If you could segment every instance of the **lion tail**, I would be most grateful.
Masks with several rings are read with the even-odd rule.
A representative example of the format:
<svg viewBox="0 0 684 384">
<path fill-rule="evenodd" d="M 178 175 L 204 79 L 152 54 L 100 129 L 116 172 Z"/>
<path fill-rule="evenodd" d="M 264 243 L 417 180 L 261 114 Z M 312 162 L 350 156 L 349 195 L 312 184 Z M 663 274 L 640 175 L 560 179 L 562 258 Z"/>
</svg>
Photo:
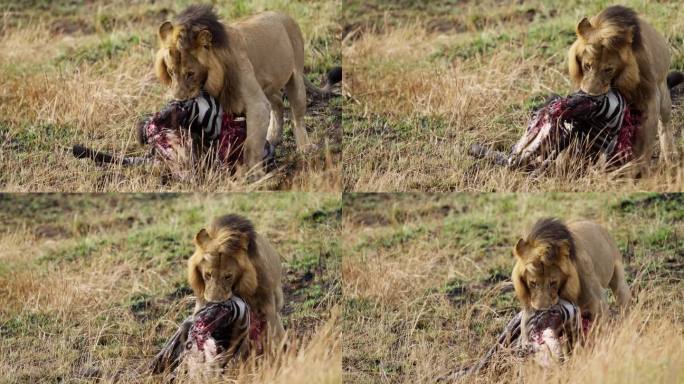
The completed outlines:
<svg viewBox="0 0 684 384">
<path fill-rule="evenodd" d="M 682 83 L 684 83 L 684 73 L 679 71 L 672 71 L 668 74 L 667 79 L 667 84 L 669 89 L 671 90 L 675 87 Z"/>
<path fill-rule="evenodd" d="M 326 83 L 323 88 L 319 88 L 315 85 L 304 75 L 303 78 L 304 83 L 307 90 L 314 93 L 318 95 L 325 95 L 323 96 L 333 95 L 332 88 L 334 86 L 342 81 L 342 66 L 335 66 L 327 72 L 326 77 Z"/>
<path fill-rule="evenodd" d="M 77 144 L 72 147 L 71 151 L 74 157 L 80 159 L 87 158 L 91 159 L 98 164 L 115 164 L 119 163 L 126 166 L 131 166 L 144 165 L 150 163 L 151 159 L 147 157 L 121 156 L 117 156 L 104 152 L 96 150 Z"/>
<path fill-rule="evenodd" d="M 679 71 L 671 71 L 667 77 L 667 84 L 670 94 L 671 98 L 674 102 L 681 100 L 684 95 L 684 73 Z"/>
</svg>

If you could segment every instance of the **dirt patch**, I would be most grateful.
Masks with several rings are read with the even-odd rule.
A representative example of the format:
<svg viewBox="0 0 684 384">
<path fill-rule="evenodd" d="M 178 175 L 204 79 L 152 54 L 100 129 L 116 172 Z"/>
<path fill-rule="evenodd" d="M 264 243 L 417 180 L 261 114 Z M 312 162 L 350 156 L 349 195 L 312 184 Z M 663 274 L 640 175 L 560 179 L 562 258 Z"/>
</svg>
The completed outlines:
<svg viewBox="0 0 684 384">
<path fill-rule="evenodd" d="M 95 28 L 89 23 L 84 20 L 80 19 L 75 19 L 64 18 L 53 21 L 50 27 L 50 32 L 53 36 L 58 35 L 73 35 L 78 33 L 85 34 L 91 34 L 95 32 Z"/>
<path fill-rule="evenodd" d="M 143 294 L 134 296 L 131 301 L 129 308 L 136 320 L 142 323 L 159 318 L 166 313 L 171 305 L 180 299 L 189 296 L 193 294 L 192 289 L 186 285 L 179 286 L 173 291 L 161 297 L 153 297 Z M 188 304 L 188 310 L 192 308 L 193 303 Z"/>
<path fill-rule="evenodd" d="M 641 208 L 650 207 L 658 204 L 667 203 L 673 203 L 680 204 L 684 205 L 684 194 L 678 193 L 663 193 L 655 195 L 639 200 L 635 200 L 631 199 L 623 200 L 619 205 L 619 209 L 624 212 L 632 210 L 636 208 Z"/>
<path fill-rule="evenodd" d="M 71 231 L 60 225 L 48 224 L 43 224 L 36 227 L 33 232 L 37 239 L 50 239 L 65 238 L 71 236 Z"/>
<path fill-rule="evenodd" d="M 391 223 L 385 215 L 379 213 L 371 212 L 359 212 L 352 215 L 349 219 L 352 223 L 359 225 L 366 226 L 385 226 Z"/>
</svg>

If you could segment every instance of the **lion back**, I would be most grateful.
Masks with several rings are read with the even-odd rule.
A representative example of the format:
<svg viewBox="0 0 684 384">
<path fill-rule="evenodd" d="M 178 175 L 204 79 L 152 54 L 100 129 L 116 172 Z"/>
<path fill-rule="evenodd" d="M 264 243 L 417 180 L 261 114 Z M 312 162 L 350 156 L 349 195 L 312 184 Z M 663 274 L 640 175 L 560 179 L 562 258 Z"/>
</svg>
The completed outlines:
<svg viewBox="0 0 684 384">
<path fill-rule="evenodd" d="M 608 231 L 602 226 L 596 223 L 589 221 L 578 221 L 567 224 L 575 239 L 577 259 L 576 264 L 581 281 L 588 275 L 595 274 L 602 286 L 607 287 L 613 275 L 616 265 L 622 266 L 621 256 L 617 247 L 616 243 Z"/>
<path fill-rule="evenodd" d="M 279 254 L 265 237 L 258 234 L 256 236 L 257 254 L 251 256 L 258 272 L 259 285 L 258 292 L 266 296 L 275 295 L 276 307 L 277 311 L 281 309 L 283 304 L 283 298 L 281 278 L 282 270 L 281 258 Z"/>
<path fill-rule="evenodd" d="M 233 24 L 234 28 L 239 31 L 245 42 L 245 49 L 259 81 L 263 87 L 264 81 L 273 82 L 278 89 L 286 84 L 293 72 L 302 73 L 304 68 L 304 43 L 301 31 L 296 22 L 290 16 L 277 12 L 269 11 L 258 14 L 243 21 Z"/>
</svg>

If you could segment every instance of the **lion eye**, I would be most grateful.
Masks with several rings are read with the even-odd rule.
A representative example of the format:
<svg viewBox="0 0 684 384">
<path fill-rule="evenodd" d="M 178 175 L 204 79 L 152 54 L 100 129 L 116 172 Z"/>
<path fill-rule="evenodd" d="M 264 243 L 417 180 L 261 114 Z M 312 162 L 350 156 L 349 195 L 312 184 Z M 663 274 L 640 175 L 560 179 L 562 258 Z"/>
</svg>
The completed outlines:
<svg viewBox="0 0 684 384">
<path fill-rule="evenodd" d="M 232 275 L 228 274 L 230 275 L 225 275 L 224 278 L 226 281 L 232 280 Z"/>
<path fill-rule="evenodd" d="M 211 273 L 207 272 L 205 275 L 206 280 L 207 279 L 211 279 Z"/>
<path fill-rule="evenodd" d="M 609 75 L 613 73 L 614 72 L 614 68 L 606 68 L 605 70 L 604 68 L 604 73 Z"/>
<path fill-rule="evenodd" d="M 188 77 L 186 78 L 193 78 L 195 74 L 194 72 L 187 72 L 186 76 Z"/>
<path fill-rule="evenodd" d="M 591 64 L 587 63 L 583 63 L 585 64 L 583 66 L 585 71 L 587 71 L 591 70 Z"/>
<path fill-rule="evenodd" d="M 536 288 L 536 284 L 537 286 L 536 282 L 531 281 L 530 283 L 530 287 L 532 288 Z"/>
<path fill-rule="evenodd" d="M 170 75 L 168 76 L 173 76 L 173 70 L 169 67 L 167 67 L 167 73 Z"/>
</svg>

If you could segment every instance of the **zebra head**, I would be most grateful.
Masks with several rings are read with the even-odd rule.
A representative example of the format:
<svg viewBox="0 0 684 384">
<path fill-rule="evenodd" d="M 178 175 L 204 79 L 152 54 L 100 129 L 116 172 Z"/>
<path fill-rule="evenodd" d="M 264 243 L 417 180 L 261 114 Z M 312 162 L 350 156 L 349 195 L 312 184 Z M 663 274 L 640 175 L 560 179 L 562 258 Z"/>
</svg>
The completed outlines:
<svg viewBox="0 0 684 384">
<path fill-rule="evenodd" d="M 610 145 L 621 126 L 625 103 L 623 97 L 617 92 L 612 91 L 604 95 L 592 96 L 582 92 L 578 92 L 568 97 L 553 96 L 539 109 L 535 111 L 524 134 L 511 149 L 508 161 L 509 167 L 536 166 L 546 159 L 551 159 L 570 144 L 571 140 L 578 135 L 584 137 L 592 150 L 607 152 L 612 148 Z"/>
</svg>

